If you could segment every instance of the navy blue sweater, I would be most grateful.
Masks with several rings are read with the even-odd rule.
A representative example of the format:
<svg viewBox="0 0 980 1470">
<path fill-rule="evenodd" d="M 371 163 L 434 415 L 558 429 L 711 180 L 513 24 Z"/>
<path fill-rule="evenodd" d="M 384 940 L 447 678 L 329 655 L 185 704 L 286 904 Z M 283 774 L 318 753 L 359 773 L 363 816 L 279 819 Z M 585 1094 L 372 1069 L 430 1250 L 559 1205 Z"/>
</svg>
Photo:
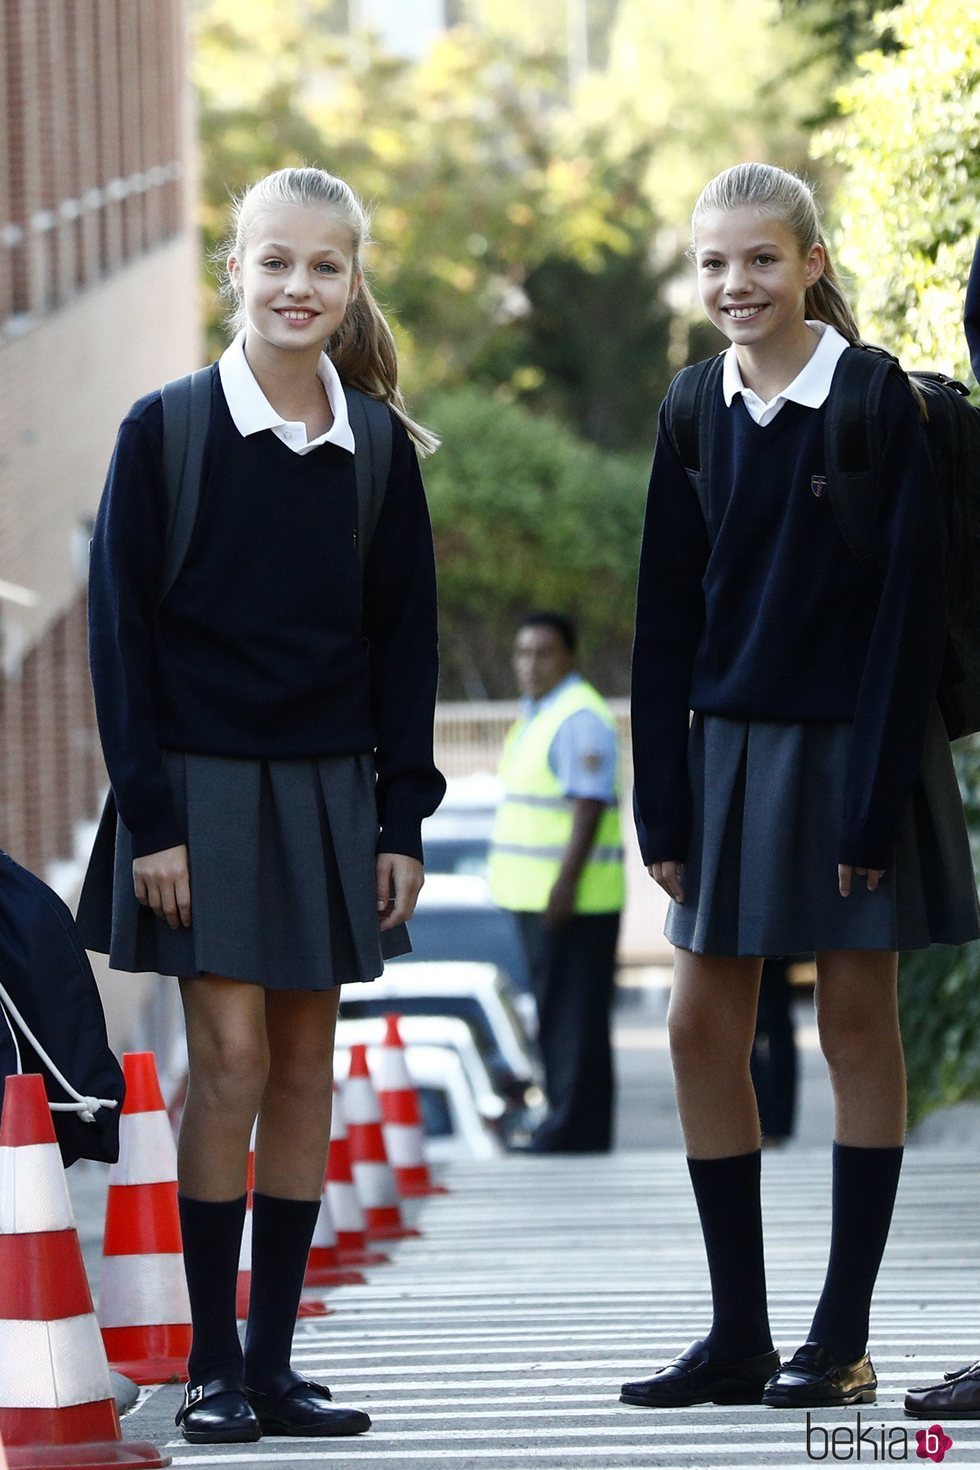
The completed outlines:
<svg viewBox="0 0 980 1470">
<path fill-rule="evenodd" d="M 661 416 L 649 490 L 640 568 L 632 693 L 632 719 L 638 825 L 645 862 L 683 860 L 691 837 L 691 798 L 686 759 L 689 710 L 741 719 L 794 722 L 853 722 L 838 862 L 888 869 L 897 825 L 921 760 L 925 726 L 942 664 L 946 630 L 945 551 L 941 506 L 916 406 L 906 385 L 895 376 L 882 401 L 887 424 L 879 472 L 882 491 L 874 567 L 853 558 L 843 540 L 826 494 L 815 495 L 812 482 L 825 473 L 823 447 L 825 411 L 787 402 L 769 426 L 757 426 L 738 395 L 726 409 L 719 384 L 709 494 L 710 537 L 698 501 Z"/>
<path fill-rule="evenodd" d="M 240 757 L 291 758 L 375 752 L 381 850 L 421 857 L 420 823 L 440 801 L 445 783 L 433 764 L 432 727 L 437 678 L 436 595 L 431 531 L 416 454 L 403 425 L 393 416 L 393 452 L 387 490 L 363 575 L 355 539 L 357 500 L 353 456 L 329 442 L 300 457 L 268 430 L 243 439 L 231 419 L 215 367 L 212 383 L 212 415 L 196 523 L 184 567 L 158 609 L 168 512 L 162 472 L 162 406 L 159 391 L 138 401 L 121 425 L 94 531 L 89 588 L 90 656 L 100 733 L 117 807 L 138 856 L 186 842 L 161 761 L 161 749 Z"/>
</svg>

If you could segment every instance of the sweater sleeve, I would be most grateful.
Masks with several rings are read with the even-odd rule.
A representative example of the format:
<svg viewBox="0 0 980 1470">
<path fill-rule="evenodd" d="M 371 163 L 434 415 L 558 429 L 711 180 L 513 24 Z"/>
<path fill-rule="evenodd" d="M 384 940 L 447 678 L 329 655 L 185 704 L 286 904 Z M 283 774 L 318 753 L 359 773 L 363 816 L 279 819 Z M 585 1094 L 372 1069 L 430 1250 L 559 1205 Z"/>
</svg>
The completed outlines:
<svg viewBox="0 0 980 1470">
<path fill-rule="evenodd" d="M 373 717 L 378 740 L 375 755 L 380 827 L 378 850 L 422 858 L 421 821 L 438 807 L 446 785 L 433 760 L 433 727 L 438 675 L 437 601 L 432 533 L 416 452 L 403 425 L 393 416 L 392 462 L 386 494 L 365 567 L 365 631 L 369 644 Z"/>
<path fill-rule="evenodd" d="M 911 793 L 921 761 L 928 715 L 937 689 L 946 640 L 947 616 L 946 546 L 940 493 L 936 484 L 918 409 L 906 385 L 895 373 L 882 397 L 883 430 L 878 471 L 881 493 L 876 534 L 881 593 L 856 703 L 847 773 L 839 862 L 855 866 L 888 869 L 893 863 L 893 847 L 899 816 Z"/>
<path fill-rule="evenodd" d="M 692 668 L 704 625 L 703 578 L 709 552 L 707 530 L 698 500 L 668 433 L 662 407 L 648 494 L 640 562 L 632 674 L 631 717 L 635 781 L 634 808 L 644 863 L 685 859 L 691 831 L 691 797 L 687 763 Z"/>
<path fill-rule="evenodd" d="M 138 857 L 186 842 L 186 834 L 179 823 L 157 740 L 153 690 L 154 647 L 152 629 L 166 537 L 166 499 L 162 469 L 162 410 L 158 393 L 137 403 L 120 427 L 94 529 L 89 574 L 89 636 L 91 673 L 103 752 L 119 816 L 133 838 L 133 855 Z"/>
<path fill-rule="evenodd" d="M 969 354 L 974 375 L 980 382 L 980 237 L 978 237 L 967 287 L 964 311 L 964 324 Z"/>
</svg>

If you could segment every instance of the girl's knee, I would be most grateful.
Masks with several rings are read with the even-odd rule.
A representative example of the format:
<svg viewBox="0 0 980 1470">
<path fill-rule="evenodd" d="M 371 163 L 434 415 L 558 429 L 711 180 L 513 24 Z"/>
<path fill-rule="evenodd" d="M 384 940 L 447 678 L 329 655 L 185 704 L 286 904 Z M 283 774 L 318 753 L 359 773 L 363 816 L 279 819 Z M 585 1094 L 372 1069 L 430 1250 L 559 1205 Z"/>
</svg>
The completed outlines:
<svg viewBox="0 0 980 1470">
<path fill-rule="evenodd" d="M 671 1009 L 668 1016 L 668 1036 L 671 1059 L 675 1071 L 693 1069 L 716 1068 L 733 1064 L 736 1059 L 735 1053 L 739 1052 L 738 1061 L 744 1060 L 730 1030 L 716 1012 L 709 1007 L 685 1006 Z"/>
<path fill-rule="evenodd" d="M 280 1091 L 306 1096 L 331 1096 L 333 1083 L 333 1047 L 324 1045 L 318 1039 L 305 1042 L 298 1040 L 286 1047 L 273 1048 L 270 1059 L 268 1084 Z"/>
<path fill-rule="evenodd" d="M 267 1049 L 259 1039 L 248 1036 L 216 1036 L 205 1039 L 198 1038 L 189 1049 L 189 1069 L 192 1086 L 198 1094 L 207 1093 L 217 1100 L 232 1102 L 239 1099 L 257 1103 L 265 1086 L 269 1068 Z"/>
</svg>

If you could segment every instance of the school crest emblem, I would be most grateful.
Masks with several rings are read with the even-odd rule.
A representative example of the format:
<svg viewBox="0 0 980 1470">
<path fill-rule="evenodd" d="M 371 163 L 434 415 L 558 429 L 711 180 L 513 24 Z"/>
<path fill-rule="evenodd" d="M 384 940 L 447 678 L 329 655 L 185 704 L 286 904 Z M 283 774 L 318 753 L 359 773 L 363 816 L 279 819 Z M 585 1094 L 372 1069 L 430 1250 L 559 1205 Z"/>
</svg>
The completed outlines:
<svg viewBox="0 0 980 1470">
<path fill-rule="evenodd" d="M 811 476 L 810 487 L 813 494 L 817 499 L 823 498 L 826 492 L 827 486 L 827 480 L 825 476 L 821 475 Z"/>
</svg>

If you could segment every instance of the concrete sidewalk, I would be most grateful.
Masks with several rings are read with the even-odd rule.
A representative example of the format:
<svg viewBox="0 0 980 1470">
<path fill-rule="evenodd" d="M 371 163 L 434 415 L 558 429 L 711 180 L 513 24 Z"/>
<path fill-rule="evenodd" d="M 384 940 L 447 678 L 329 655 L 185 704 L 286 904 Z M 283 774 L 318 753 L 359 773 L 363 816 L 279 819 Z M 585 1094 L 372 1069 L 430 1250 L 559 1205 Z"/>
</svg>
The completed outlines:
<svg viewBox="0 0 980 1470">
<path fill-rule="evenodd" d="M 172 1427 L 181 1389 L 173 1385 L 149 1392 L 124 1422 L 125 1435 L 167 1445 L 175 1464 L 304 1466 L 317 1461 L 392 1467 L 424 1465 L 532 1470 L 715 1466 L 804 1466 L 812 1460 L 917 1461 L 915 1431 L 927 1427 L 901 1415 L 904 1390 L 980 1353 L 980 1152 L 911 1148 L 872 1322 L 872 1350 L 881 1385 L 877 1406 L 813 1414 L 808 1440 L 805 1414 L 752 1407 L 649 1411 L 617 1403 L 620 1381 L 650 1372 L 706 1329 L 709 1317 L 706 1271 L 684 1159 L 678 1151 L 621 1152 L 608 1157 L 548 1158 L 510 1156 L 488 1164 L 456 1166 L 445 1176 L 452 1193 L 415 1206 L 422 1237 L 392 1247 L 392 1264 L 370 1270 L 368 1285 L 330 1292 L 331 1316 L 298 1324 L 294 1366 L 331 1384 L 336 1400 L 368 1408 L 375 1428 L 357 1441 L 266 1440 L 254 1446 L 189 1447 Z M 788 1355 L 803 1341 L 822 1278 L 829 1228 L 828 1151 L 797 1148 L 765 1156 L 764 1188 L 771 1312 L 776 1343 Z M 980 1470 L 980 1422 L 946 1424 L 953 1446 L 946 1458 L 951 1470 Z"/>
</svg>

